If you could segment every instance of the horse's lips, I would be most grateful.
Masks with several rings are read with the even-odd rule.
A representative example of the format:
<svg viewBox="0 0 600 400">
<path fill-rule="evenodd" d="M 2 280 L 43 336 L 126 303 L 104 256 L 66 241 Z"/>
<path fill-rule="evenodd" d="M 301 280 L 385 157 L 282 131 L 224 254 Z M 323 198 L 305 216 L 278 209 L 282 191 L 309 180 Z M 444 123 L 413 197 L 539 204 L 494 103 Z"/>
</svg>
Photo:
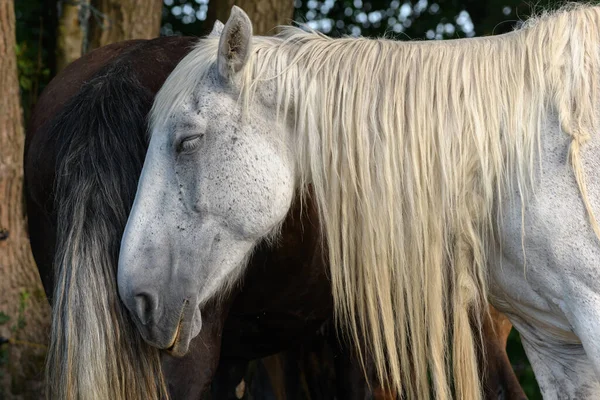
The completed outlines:
<svg viewBox="0 0 600 400">
<path fill-rule="evenodd" d="M 169 350 L 173 349 L 176 345 L 178 341 L 181 331 L 181 326 L 183 322 L 181 319 L 178 325 L 173 339 L 170 346 L 166 349 Z"/>
<path fill-rule="evenodd" d="M 174 356 L 183 356 L 187 351 L 187 345 L 184 343 L 182 343 L 182 334 L 183 328 L 182 330 L 183 318 L 179 324 L 176 331 L 172 342 L 170 346 L 165 349 L 168 353 Z"/>
<path fill-rule="evenodd" d="M 187 346 L 184 345 L 185 349 L 181 349 L 181 338 L 183 329 L 185 310 L 188 303 L 187 300 L 184 304 L 178 324 L 174 335 L 170 345 L 166 349 L 166 351 L 174 355 L 183 355 L 187 349 Z"/>
</svg>

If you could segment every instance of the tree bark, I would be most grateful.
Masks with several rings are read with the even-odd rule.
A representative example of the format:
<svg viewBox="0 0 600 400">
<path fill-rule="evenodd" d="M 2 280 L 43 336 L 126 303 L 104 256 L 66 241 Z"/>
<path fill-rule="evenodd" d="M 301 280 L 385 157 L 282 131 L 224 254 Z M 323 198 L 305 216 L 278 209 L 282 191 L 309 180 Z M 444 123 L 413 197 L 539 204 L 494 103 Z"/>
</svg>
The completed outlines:
<svg viewBox="0 0 600 400">
<path fill-rule="evenodd" d="M 87 39 L 86 34 L 86 28 L 89 15 L 89 0 L 79 0 L 75 2 L 62 1 L 58 20 L 58 27 L 56 49 L 56 65 L 57 71 L 60 71 L 72 62 L 80 57 L 84 54 L 84 50 Z"/>
<path fill-rule="evenodd" d="M 24 135 L 20 105 L 15 46 L 15 20 L 13 0 L 0 0 L 0 338 L 0 399 L 13 399 L 42 398 L 43 385 L 42 380 L 45 355 L 45 342 L 50 312 L 30 249 L 24 214 L 23 187 L 23 155 Z"/>
<path fill-rule="evenodd" d="M 132 39 L 149 39 L 159 36 L 163 0 L 75 0 L 75 1 L 61 1 L 61 11 L 58 24 L 56 62 L 58 72 L 69 64 L 89 51 L 116 42 Z"/>
<path fill-rule="evenodd" d="M 91 17 L 90 26 L 91 30 L 90 35 L 90 50 L 112 43 L 132 39 L 151 39 L 159 36 L 163 2 L 162 0 L 92 0 L 95 16 Z"/>
<path fill-rule="evenodd" d="M 216 2 L 216 4 L 209 3 L 209 10 L 214 6 L 216 18 L 222 22 L 225 23 L 229 17 L 230 12 L 233 5 L 237 5 L 245 11 L 251 19 L 253 26 L 253 33 L 256 35 L 267 35 L 275 33 L 275 28 L 279 25 L 287 25 L 292 21 L 294 9 L 294 0 L 224 0 Z M 207 14 L 211 14 L 210 10 Z"/>
</svg>

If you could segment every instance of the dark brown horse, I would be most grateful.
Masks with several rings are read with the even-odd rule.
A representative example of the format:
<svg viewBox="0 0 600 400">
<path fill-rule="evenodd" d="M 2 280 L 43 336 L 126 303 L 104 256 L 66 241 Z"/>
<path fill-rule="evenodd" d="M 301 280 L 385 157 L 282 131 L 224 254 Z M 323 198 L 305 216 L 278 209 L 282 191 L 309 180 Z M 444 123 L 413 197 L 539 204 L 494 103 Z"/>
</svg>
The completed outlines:
<svg viewBox="0 0 600 400">
<path fill-rule="evenodd" d="M 86 386 L 68 374 L 86 366 L 62 353 L 66 349 L 76 351 L 90 343 L 84 333 L 91 329 L 87 320 L 102 317 L 94 314 L 106 311 L 108 321 L 116 321 L 115 329 L 125 329 L 113 340 L 102 338 L 108 347 L 115 346 L 115 357 L 124 358 L 115 364 L 131 375 L 117 377 L 123 385 L 154 385 L 154 380 L 140 375 L 149 371 L 130 361 L 139 351 L 153 354 L 140 339 L 118 298 L 115 285 L 117 260 L 120 240 L 134 196 L 146 149 L 146 118 L 155 95 L 170 72 L 194 44 L 195 39 L 172 37 L 146 41 L 132 41 L 115 44 L 94 51 L 69 66 L 51 82 L 41 97 L 28 126 L 25 154 L 26 195 L 32 248 L 46 292 L 53 305 L 53 331 L 49 366 L 61 366 L 49 373 L 52 395 L 73 394 L 69 388 Z M 335 365 L 337 398 L 393 398 L 379 389 L 375 379 L 364 380 L 351 351 L 338 341 L 334 330 L 319 331 L 332 317 L 333 307 L 316 214 L 309 204 L 306 208 L 294 207 L 287 218 L 277 244 L 263 244 L 255 253 L 241 285 L 224 294 L 218 303 L 203 309 L 204 325 L 185 356 L 178 358 L 162 353 L 162 367 L 170 394 L 175 399 L 199 399 L 214 380 L 213 398 L 236 398 L 235 386 L 241 382 L 248 362 L 316 340 L 327 344 Z M 482 377 L 487 398 L 525 398 L 504 351 L 507 330 L 488 329 L 483 344 L 487 361 L 482 363 Z M 312 357 L 324 354 L 313 350 Z M 108 360 L 95 359 L 100 365 Z M 490 328 L 497 322 L 487 321 Z"/>
</svg>

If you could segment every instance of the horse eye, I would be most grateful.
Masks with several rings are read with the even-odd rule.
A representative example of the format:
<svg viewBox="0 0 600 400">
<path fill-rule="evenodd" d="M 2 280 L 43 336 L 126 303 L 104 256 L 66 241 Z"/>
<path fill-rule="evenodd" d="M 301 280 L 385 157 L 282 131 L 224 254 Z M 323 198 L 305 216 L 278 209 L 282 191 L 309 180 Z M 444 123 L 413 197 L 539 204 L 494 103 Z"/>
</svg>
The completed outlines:
<svg viewBox="0 0 600 400">
<path fill-rule="evenodd" d="M 195 135 L 187 137 L 181 140 L 177 146 L 177 153 L 188 153 L 192 152 L 198 148 L 204 135 L 203 133 L 199 135 Z"/>
</svg>

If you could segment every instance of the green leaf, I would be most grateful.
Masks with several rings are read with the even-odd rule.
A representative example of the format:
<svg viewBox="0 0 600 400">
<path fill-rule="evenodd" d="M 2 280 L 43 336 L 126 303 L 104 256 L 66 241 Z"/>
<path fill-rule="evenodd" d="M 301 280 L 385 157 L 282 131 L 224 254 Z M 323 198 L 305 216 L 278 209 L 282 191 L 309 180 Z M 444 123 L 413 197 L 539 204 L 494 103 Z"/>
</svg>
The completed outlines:
<svg viewBox="0 0 600 400">
<path fill-rule="evenodd" d="M 6 314 L 2 312 L 0 312 L 0 325 L 6 324 L 10 319 L 10 317 Z"/>
</svg>

